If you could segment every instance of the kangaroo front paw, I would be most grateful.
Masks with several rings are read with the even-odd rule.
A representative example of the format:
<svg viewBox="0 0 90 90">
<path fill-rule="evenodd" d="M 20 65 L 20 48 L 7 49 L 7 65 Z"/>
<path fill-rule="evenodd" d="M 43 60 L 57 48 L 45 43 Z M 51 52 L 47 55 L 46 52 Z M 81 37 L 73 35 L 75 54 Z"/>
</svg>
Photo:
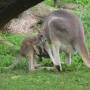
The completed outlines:
<svg viewBox="0 0 90 90">
<path fill-rule="evenodd" d="M 62 71 L 62 67 L 59 66 L 61 65 L 55 65 L 55 67 L 59 72 Z"/>
</svg>

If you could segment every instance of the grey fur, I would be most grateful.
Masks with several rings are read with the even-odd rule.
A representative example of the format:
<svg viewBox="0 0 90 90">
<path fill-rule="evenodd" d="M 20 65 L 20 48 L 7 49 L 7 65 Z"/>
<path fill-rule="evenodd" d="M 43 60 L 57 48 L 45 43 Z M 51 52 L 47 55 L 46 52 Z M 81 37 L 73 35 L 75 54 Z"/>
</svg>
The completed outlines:
<svg viewBox="0 0 90 90">
<path fill-rule="evenodd" d="M 83 60 L 86 65 L 86 66 L 90 67 L 90 58 L 87 50 L 85 45 L 84 34 L 84 30 L 81 20 L 78 18 L 80 17 L 78 17 L 72 13 L 66 10 L 62 9 L 63 10 L 59 10 L 52 13 L 47 17 L 43 25 L 43 30 L 45 34 L 42 34 L 47 36 L 45 37 L 49 37 L 46 39 L 48 39 L 46 43 L 46 48 L 48 48 L 47 51 L 48 52 L 50 57 L 51 57 L 51 59 L 55 66 L 58 66 L 59 64 L 61 71 L 62 69 L 61 62 L 59 56 L 59 52 L 60 48 L 64 50 L 64 51 L 66 50 L 68 57 L 68 62 L 72 63 L 71 62 L 71 53 L 75 50 L 77 50 L 82 57 Z"/>
</svg>

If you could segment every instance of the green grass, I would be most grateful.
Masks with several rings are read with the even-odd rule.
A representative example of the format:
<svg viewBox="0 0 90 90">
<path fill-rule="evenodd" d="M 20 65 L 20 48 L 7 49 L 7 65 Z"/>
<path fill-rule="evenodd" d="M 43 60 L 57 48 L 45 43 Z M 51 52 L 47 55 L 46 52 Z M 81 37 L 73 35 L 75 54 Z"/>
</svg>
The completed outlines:
<svg viewBox="0 0 90 90">
<path fill-rule="evenodd" d="M 33 72 L 28 73 L 28 67 L 27 60 L 25 59 L 16 67 L 17 68 L 11 71 L 3 71 L 3 67 L 10 65 L 15 58 L 18 54 L 21 43 L 25 36 L 24 35 L 16 34 L 4 33 L 0 33 L 0 36 L 14 44 L 14 47 L 9 47 L 5 45 L 0 44 L 0 90 L 89 90 L 90 88 L 90 69 L 87 68 L 83 65 L 81 57 L 77 54 L 73 55 L 72 60 L 72 65 L 70 66 L 63 65 L 63 72 L 57 73 L 59 72 L 44 70 L 40 70 Z M 89 51 L 90 53 L 90 15 L 89 10 L 90 12 L 90 6 L 86 1 L 88 1 L 89 4 L 90 2 L 90 0 L 68 0 L 64 0 L 65 3 L 70 2 L 76 3 L 76 1 L 80 1 L 79 2 L 83 1 L 82 3 L 78 3 L 82 5 L 83 2 L 85 1 L 85 3 L 84 7 L 76 8 L 74 11 L 81 19 L 84 25 L 85 29 L 86 44 Z M 50 59 L 46 59 L 46 61 L 44 57 L 44 59 L 42 63 L 44 65 L 51 65 Z M 46 0 L 45 3 L 51 4 L 50 1 L 52 0 Z M 61 55 L 62 59 L 65 59 L 64 54 Z M 52 3 L 53 5 L 53 2 Z"/>
<path fill-rule="evenodd" d="M 89 90 L 90 88 L 90 71 L 88 69 L 84 68 L 81 69 L 83 70 L 77 71 L 65 71 L 60 73 L 56 72 L 41 70 L 43 71 L 38 71 L 31 73 L 27 73 L 23 71 L 13 71 L 13 73 L 1 73 L 0 76 L 0 90 Z"/>
<path fill-rule="evenodd" d="M 74 3 L 84 5 L 90 4 L 90 0 L 59 0 L 60 2 L 60 6 L 61 4 L 70 3 Z M 45 0 L 45 3 L 52 6 L 53 4 L 53 0 Z"/>
</svg>

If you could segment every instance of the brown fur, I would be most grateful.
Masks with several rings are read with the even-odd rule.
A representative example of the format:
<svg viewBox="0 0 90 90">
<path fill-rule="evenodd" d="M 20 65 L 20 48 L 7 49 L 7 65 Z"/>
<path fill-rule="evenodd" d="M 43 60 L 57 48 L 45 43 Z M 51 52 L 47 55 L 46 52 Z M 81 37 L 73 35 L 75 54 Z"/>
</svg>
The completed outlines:
<svg viewBox="0 0 90 90">
<path fill-rule="evenodd" d="M 20 50 L 20 54 L 16 59 L 9 67 L 9 70 L 11 68 L 12 69 L 19 63 L 20 63 L 21 58 L 24 57 L 28 57 L 29 61 L 28 59 L 29 68 L 29 71 L 34 70 L 35 70 L 35 69 L 37 66 L 36 60 L 35 60 L 38 55 L 39 59 L 43 60 L 42 59 L 42 57 L 49 57 L 47 52 L 46 51 L 44 47 L 45 40 L 44 39 L 46 38 L 43 38 L 41 33 L 39 34 L 35 37 L 31 37 L 33 38 L 29 37 L 24 40 L 23 40 Z"/>
</svg>

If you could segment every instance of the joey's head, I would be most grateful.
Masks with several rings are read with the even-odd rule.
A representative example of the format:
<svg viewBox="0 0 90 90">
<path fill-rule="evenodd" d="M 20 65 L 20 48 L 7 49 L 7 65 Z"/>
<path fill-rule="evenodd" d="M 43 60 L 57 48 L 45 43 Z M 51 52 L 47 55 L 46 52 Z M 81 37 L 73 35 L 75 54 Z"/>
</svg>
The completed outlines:
<svg viewBox="0 0 90 90">
<path fill-rule="evenodd" d="M 39 45 L 44 45 L 47 39 L 48 38 L 44 37 L 46 36 L 40 33 L 38 36 L 38 45 L 41 46 Z"/>
<path fill-rule="evenodd" d="M 44 46 L 46 41 L 46 37 L 42 34 L 41 33 L 37 35 L 36 40 L 35 47 L 36 45 L 37 50 L 34 48 L 34 49 L 37 53 L 38 50 L 38 54 L 40 54 L 42 52 L 44 52 L 45 48 Z"/>
</svg>

